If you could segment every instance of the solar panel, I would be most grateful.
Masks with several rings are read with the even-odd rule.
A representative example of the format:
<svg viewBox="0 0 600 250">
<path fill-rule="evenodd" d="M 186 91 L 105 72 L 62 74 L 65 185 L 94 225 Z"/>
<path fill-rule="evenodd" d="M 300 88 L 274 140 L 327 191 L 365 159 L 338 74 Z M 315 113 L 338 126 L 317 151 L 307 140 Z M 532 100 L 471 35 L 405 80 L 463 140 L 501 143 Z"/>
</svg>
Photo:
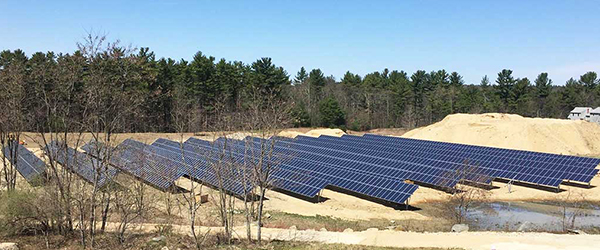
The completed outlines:
<svg viewBox="0 0 600 250">
<path fill-rule="evenodd" d="M 170 189 L 174 184 L 175 180 L 181 177 L 180 173 L 172 167 L 178 164 L 170 160 L 166 159 L 154 155 L 148 145 L 134 140 L 127 139 L 112 150 L 112 154 L 110 157 L 110 164 L 127 174 L 137 178 L 158 189 L 164 191 Z M 111 149 L 107 147 L 102 150 L 96 150 L 98 146 L 106 147 L 101 143 L 97 143 L 93 141 L 81 147 L 88 153 L 97 157 L 98 152 L 102 153 Z M 100 158 L 104 157 L 101 154 Z"/>
<path fill-rule="evenodd" d="M 440 167 L 450 169 L 457 172 L 462 179 L 478 182 L 481 178 L 489 180 L 500 175 L 509 176 L 513 179 L 518 179 L 532 182 L 536 181 L 541 184 L 551 186 L 558 186 L 562 181 L 558 176 L 559 172 L 551 173 L 545 176 L 538 176 L 534 175 L 530 172 L 525 171 L 523 165 L 516 169 L 511 169 L 506 162 L 495 162 L 477 158 L 471 158 L 468 156 L 462 156 L 458 153 L 450 154 L 442 152 L 435 155 L 435 148 L 427 150 L 423 149 L 413 149 L 402 146 L 390 147 L 377 142 L 369 142 L 353 140 L 348 138 L 356 138 L 356 136 L 350 136 L 341 138 L 329 137 L 320 137 L 319 140 L 332 144 L 338 144 L 342 142 L 346 145 L 360 149 L 366 148 L 389 152 L 401 156 L 409 154 L 415 156 L 429 159 L 433 159 L 440 162 Z M 456 168 L 457 164 L 465 166 L 467 168 Z M 449 163 L 454 163 L 454 165 L 449 165 Z"/>
<path fill-rule="evenodd" d="M 396 180 L 364 173 L 358 173 L 352 169 L 345 168 L 337 164 L 325 161 L 321 158 L 315 158 L 305 152 L 294 150 L 283 145 L 277 140 L 273 141 L 257 138 L 249 138 L 245 141 L 234 140 L 229 144 L 241 150 L 248 151 L 249 146 L 255 150 L 260 152 L 260 148 L 268 147 L 273 142 L 274 144 L 273 155 L 278 156 L 271 160 L 276 162 L 278 170 L 288 170 L 296 175 L 302 174 L 306 177 L 300 179 L 300 182 L 309 182 L 317 179 L 321 183 L 318 188 L 322 189 L 328 186 L 333 186 L 364 195 L 380 199 L 397 203 L 401 203 L 407 200 L 413 192 L 417 189 L 416 185 L 408 184 L 404 183 L 400 180 Z M 286 179 L 282 178 L 282 182 L 276 185 L 283 185 L 290 181 L 290 179 Z M 192 138 L 185 143 L 194 143 L 196 139 Z M 302 186 L 297 186 L 292 188 L 292 192 Z M 218 142 L 223 139 L 217 139 Z M 297 177 L 291 180 L 297 180 Z M 252 142 L 253 146 L 248 143 Z"/>
<path fill-rule="evenodd" d="M 283 163 L 272 169 L 272 175 L 271 184 L 277 188 L 303 196 L 313 198 L 327 185 L 326 181 L 308 174 L 303 169 L 299 169 L 285 163 Z M 225 142 L 224 138 L 217 139 L 217 144 L 210 144 L 202 140 L 194 138 L 190 138 L 185 142 L 186 148 L 190 151 L 200 151 L 215 150 L 215 147 L 222 147 Z M 239 146 L 231 148 L 231 152 L 237 156 L 245 158 L 245 161 L 250 162 L 257 161 L 259 158 L 251 154 L 257 151 L 248 151 L 240 150 Z M 252 171 L 252 165 L 248 164 L 248 171 Z M 228 140 L 233 146 L 235 140 Z"/>
<path fill-rule="evenodd" d="M 468 150 L 474 154 L 480 154 L 478 153 L 489 154 L 493 153 L 501 157 L 513 159 L 520 159 L 525 158 L 544 163 L 568 166 L 572 166 L 575 164 L 582 164 L 580 165 L 574 165 L 574 167 L 588 168 L 594 168 L 600 163 L 600 159 L 574 156 L 544 153 L 528 151 L 490 147 L 453 143 L 432 141 L 416 139 L 365 134 L 363 137 L 351 136 L 344 136 L 346 137 L 364 140 L 368 140 L 386 143 L 384 142 L 400 143 L 419 146 L 433 146 L 438 147 L 443 146 L 445 149 L 455 151 Z"/>
<path fill-rule="evenodd" d="M 475 162 L 467 162 L 463 159 L 451 161 L 444 157 L 439 158 L 431 157 L 424 151 L 405 152 L 399 153 L 380 146 L 376 143 L 364 144 L 360 144 L 334 137 L 330 140 L 326 137 L 312 138 L 314 137 L 297 136 L 296 143 L 311 145 L 317 147 L 340 150 L 363 160 L 381 164 L 400 172 L 399 177 L 438 186 L 452 188 L 459 180 L 464 179 L 480 183 L 490 183 L 491 179 L 489 176 L 490 169 Z M 410 174 L 402 174 L 402 172 L 410 172 Z M 330 141 L 335 139 L 340 140 L 336 142 Z M 383 160 L 377 158 L 388 159 Z"/>
<path fill-rule="evenodd" d="M 600 163 L 600 159 L 570 156 L 566 156 L 524 151 L 467 145 L 461 144 L 440 142 L 374 135 L 367 134 L 363 137 L 351 136 L 342 136 L 345 141 L 362 141 L 363 145 L 374 144 L 387 146 L 396 151 L 404 152 L 408 150 L 425 152 L 433 157 L 445 157 L 452 156 L 456 159 L 470 159 L 483 165 L 492 170 L 491 174 L 495 177 L 524 181 L 549 186 L 558 186 L 562 180 L 571 180 L 583 182 L 589 182 L 598 171 L 595 167 Z M 322 139 L 338 141 L 334 138 L 326 137 Z"/>
<path fill-rule="evenodd" d="M 219 158 L 219 156 L 214 154 L 209 154 L 202 156 L 192 151 L 188 148 L 182 148 L 178 142 L 171 141 L 164 139 L 159 139 L 150 146 L 155 148 L 157 154 L 177 162 L 181 164 L 180 173 L 193 179 L 199 180 L 205 183 L 232 193 L 236 195 L 243 196 L 251 187 L 249 183 L 244 183 L 238 173 L 232 166 L 240 159 L 234 158 Z"/>
<path fill-rule="evenodd" d="M 293 162 L 285 162 L 291 165 L 300 163 L 305 165 L 303 169 L 311 171 L 310 174 L 314 176 L 319 176 L 327 181 L 329 186 L 333 186 L 368 196 L 397 203 L 401 203 L 408 199 L 413 192 L 418 188 L 416 185 L 408 184 L 398 179 L 389 178 L 385 176 L 377 176 L 370 172 L 360 172 L 355 168 L 342 164 L 338 161 L 332 161 L 322 156 L 313 154 L 309 151 L 303 151 L 285 144 L 278 140 L 275 140 L 275 149 L 281 151 L 281 156 L 294 155 Z M 256 143 L 260 143 L 265 139 L 255 138 L 248 138 Z"/>
<path fill-rule="evenodd" d="M 63 146 L 54 141 L 46 146 L 45 151 L 59 163 L 64 167 L 75 173 L 90 183 L 96 183 L 98 187 L 102 187 L 110 183 L 117 173 L 116 169 L 107 165 L 104 165 L 99 161 L 91 157 L 72 148 Z"/>
<path fill-rule="evenodd" d="M 3 148 L 3 154 L 23 177 L 29 183 L 33 185 L 38 185 L 42 183 L 45 173 L 46 166 L 44 162 L 34 154 L 22 145 L 17 143 L 10 143 L 9 145 Z M 16 147 L 16 150 L 10 151 L 11 147 Z M 16 158 L 12 156 L 16 153 Z"/>
<path fill-rule="evenodd" d="M 253 185 L 248 178 L 243 178 L 244 172 L 240 169 L 244 167 L 244 156 L 238 152 L 229 151 L 225 151 L 205 141 L 199 140 L 194 144 L 190 143 L 186 143 L 182 145 L 177 142 L 164 139 L 158 139 L 152 144 L 169 150 L 170 150 L 176 153 L 181 153 L 182 149 L 185 157 L 201 161 L 208 161 L 208 165 L 220 160 L 229 162 L 229 166 L 223 166 L 223 167 L 233 169 L 231 173 L 227 174 L 229 179 L 236 183 L 238 187 L 230 187 L 238 194 L 248 193 Z M 219 169 L 208 167 L 208 172 L 221 171 L 226 170 L 220 167 Z M 310 188 L 306 188 L 304 192 L 309 192 Z M 226 155 L 225 159 L 221 158 Z M 213 184 L 218 185 L 218 182 Z"/>
<path fill-rule="evenodd" d="M 453 172 L 441 167 L 436 163 L 429 159 L 425 159 L 417 158 L 411 155 L 407 155 L 399 157 L 386 152 L 364 149 L 355 149 L 343 144 L 330 144 L 323 142 L 316 138 L 309 137 L 303 138 L 297 137 L 299 139 L 283 139 L 279 142 L 294 150 L 305 152 L 318 161 L 328 162 L 360 172 L 377 176 L 396 179 L 402 181 L 407 180 L 414 180 L 433 185 L 452 188 L 460 180 Z"/>
</svg>

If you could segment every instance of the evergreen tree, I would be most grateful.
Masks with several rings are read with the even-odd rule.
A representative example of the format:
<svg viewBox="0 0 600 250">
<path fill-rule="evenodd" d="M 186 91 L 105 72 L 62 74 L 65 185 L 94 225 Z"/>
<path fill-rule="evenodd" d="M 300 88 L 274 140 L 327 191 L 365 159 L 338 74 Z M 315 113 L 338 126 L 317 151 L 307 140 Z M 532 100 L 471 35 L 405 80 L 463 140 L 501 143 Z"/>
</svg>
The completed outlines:
<svg viewBox="0 0 600 250">
<path fill-rule="evenodd" d="M 257 94 L 264 96 L 272 95 L 276 96 L 280 96 L 283 86 L 290 85 L 289 77 L 284 69 L 273 64 L 271 58 L 262 58 L 252 63 L 250 70 L 250 84 L 246 87 L 250 87 L 252 91 L 257 91 Z"/>
<path fill-rule="evenodd" d="M 297 74 L 294 79 L 294 83 L 297 84 L 301 84 L 305 82 L 307 80 L 308 76 L 308 75 L 304 67 L 300 67 L 302 68 L 297 72 Z"/>
<path fill-rule="evenodd" d="M 584 101 L 583 93 L 584 93 L 586 86 L 572 78 L 570 78 L 565 85 L 565 89 L 563 97 L 563 101 L 568 109 L 570 110 L 578 106 L 584 106 L 588 105 Z"/>
<path fill-rule="evenodd" d="M 513 90 L 514 86 L 517 82 L 512 75 L 512 70 L 503 69 L 498 75 L 496 82 L 497 84 L 496 89 L 497 87 L 497 92 L 504 106 L 504 111 L 510 110 L 510 107 L 514 107 L 514 103 L 512 103 L 514 100 L 514 95 Z"/>
<path fill-rule="evenodd" d="M 457 88 L 462 86 L 464 83 L 463 77 L 461 75 L 456 72 L 452 72 L 450 75 L 449 80 L 451 86 L 457 87 Z"/>
<path fill-rule="evenodd" d="M 349 71 L 347 71 L 341 81 L 341 83 L 346 85 L 357 86 L 361 84 L 362 80 L 360 76 L 356 74 L 354 74 Z"/>
<path fill-rule="evenodd" d="M 325 127 L 341 127 L 345 126 L 345 114 L 339 105 L 339 104 L 333 97 L 329 97 L 324 99 L 320 102 L 319 109 L 321 121 L 321 125 Z"/>
<path fill-rule="evenodd" d="M 596 72 L 590 71 L 592 72 L 588 72 L 583 75 L 580 76 L 580 78 L 579 83 L 591 90 L 597 88 L 595 87 L 599 84 L 600 80 L 598 80 Z"/>
<path fill-rule="evenodd" d="M 548 78 L 548 73 L 545 72 L 538 75 L 535 81 L 535 85 L 537 98 L 537 112 L 536 116 L 544 116 L 545 110 L 545 105 L 547 101 L 548 96 L 549 96 L 552 89 L 552 80 Z"/>
</svg>

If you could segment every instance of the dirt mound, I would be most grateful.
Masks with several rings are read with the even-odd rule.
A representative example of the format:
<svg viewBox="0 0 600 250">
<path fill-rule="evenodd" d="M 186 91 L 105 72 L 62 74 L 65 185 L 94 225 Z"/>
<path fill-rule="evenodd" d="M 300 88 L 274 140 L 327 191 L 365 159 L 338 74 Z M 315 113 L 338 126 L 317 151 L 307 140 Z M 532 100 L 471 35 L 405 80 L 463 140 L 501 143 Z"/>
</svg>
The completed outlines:
<svg viewBox="0 0 600 250">
<path fill-rule="evenodd" d="M 324 135 L 335 136 L 339 137 L 347 133 L 339 129 L 322 128 L 320 129 L 313 129 L 304 133 L 302 131 L 292 130 L 286 130 L 279 133 L 278 136 L 286 137 L 290 138 L 294 138 L 299 135 L 315 137 L 319 137 L 320 135 Z"/>
<path fill-rule="evenodd" d="M 347 133 L 345 133 L 345 132 L 340 129 L 331 129 L 327 128 L 325 129 L 315 129 L 310 131 L 305 134 L 306 136 L 319 137 L 320 135 L 324 135 L 335 136 L 339 137 Z"/>
<path fill-rule="evenodd" d="M 283 131 L 279 133 L 278 136 L 292 138 L 294 138 L 299 135 L 304 135 L 304 133 L 297 131 Z"/>
<path fill-rule="evenodd" d="M 459 114 L 449 115 L 440 122 L 424 127 L 415 129 L 405 133 L 402 137 L 478 145 L 562 154 L 577 155 L 600 155 L 600 124 L 583 121 L 575 121 L 558 119 L 526 118 L 519 115 L 492 113 L 478 115 L 470 114 Z"/>
</svg>

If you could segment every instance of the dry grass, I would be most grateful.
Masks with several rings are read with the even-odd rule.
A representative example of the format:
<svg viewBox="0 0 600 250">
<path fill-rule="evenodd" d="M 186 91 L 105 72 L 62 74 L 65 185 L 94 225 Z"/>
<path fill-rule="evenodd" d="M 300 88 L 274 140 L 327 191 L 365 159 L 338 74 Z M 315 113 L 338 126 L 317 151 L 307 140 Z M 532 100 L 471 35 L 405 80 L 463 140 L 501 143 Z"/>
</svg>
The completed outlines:
<svg viewBox="0 0 600 250">
<path fill-rule="evenodd" d="M 394 220 L 382 219 L 358 220 L 347 220 L 326 216 L 306 216 L 281 212 L 269 212 L 272 217 L 264 220 L 264 226 L 270 228 L 288 228 L 295 225 L 298 230 L 308 230 L 306 229 L 320 230 L 324 228 L 329 231 L 341 232 L 348 228 L 357 231 L 363 231 L 373 227 L 381 230 L 387 229 L 391 229 L 399 231 L 426 232 L 440 232 L 449 231 L 452 225 L 446 218 L 438 218 L 435 220 Z M 438 208 L 433 207 L 437 211 Z"/>
</svg>

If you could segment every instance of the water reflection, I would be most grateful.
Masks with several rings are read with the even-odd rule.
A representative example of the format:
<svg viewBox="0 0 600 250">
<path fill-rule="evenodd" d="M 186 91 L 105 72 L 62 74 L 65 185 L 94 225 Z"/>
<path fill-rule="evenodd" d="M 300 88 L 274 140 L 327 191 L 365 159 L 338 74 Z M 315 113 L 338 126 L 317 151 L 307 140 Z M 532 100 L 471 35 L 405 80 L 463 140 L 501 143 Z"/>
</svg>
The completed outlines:
<svg viewBox="0 0 600 250">
<path fill-rule="evenodd" d="M 476 230 L 495 231 L 517 231 L 521 227 L 529 231 L 559 232 L 563 230 L 563 221 L 567 228 L 571 228 L 573 215 L 575 215 L 574 225 L 574 229 L 584 229 L 594 227 L 600 227 L 600 211 L 597 206 L 586 209 L 568 207 L 564 213 L 563 207 L 554 205 L 543 204 L 528 202 L 495 202 L 493 203 L 486 203 L 472 209 L 467 216 L 471 227 Z M 563 219 L 563 213 L 566 214 L 566 219 Z"/>
</svg>

